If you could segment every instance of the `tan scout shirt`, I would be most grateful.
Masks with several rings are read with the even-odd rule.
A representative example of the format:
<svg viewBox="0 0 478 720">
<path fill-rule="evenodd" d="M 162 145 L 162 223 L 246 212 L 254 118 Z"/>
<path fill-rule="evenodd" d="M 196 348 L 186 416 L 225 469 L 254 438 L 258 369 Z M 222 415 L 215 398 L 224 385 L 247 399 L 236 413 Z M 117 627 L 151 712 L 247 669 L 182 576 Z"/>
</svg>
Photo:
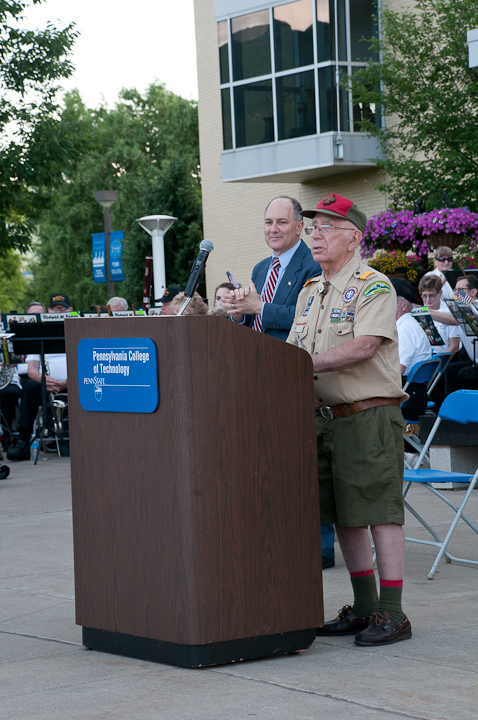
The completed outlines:
<svg viewBox="0 0 478 720">
<path fill-rule="evenodd" d="M 397 398 L 402 402 L 409 396 L 402 391 L 396 323 L 396 294 L 388 277 L 363 264 L 356 256 L 331 278 L 328 293 L 321 297 L 325 280 L 323 276 L 311 279 L 300 293 L 297 304 L 295 317 L 287 342 L 303 348 L 312 355 L 337 347 L 361 335 L 383 336 L 383 340 L 373 359 L 361 361 L 348 368 L 332 372 L 314 374 L 316 407 L 324 405 L 335 406 L 376 397 Z"/>
</svg>

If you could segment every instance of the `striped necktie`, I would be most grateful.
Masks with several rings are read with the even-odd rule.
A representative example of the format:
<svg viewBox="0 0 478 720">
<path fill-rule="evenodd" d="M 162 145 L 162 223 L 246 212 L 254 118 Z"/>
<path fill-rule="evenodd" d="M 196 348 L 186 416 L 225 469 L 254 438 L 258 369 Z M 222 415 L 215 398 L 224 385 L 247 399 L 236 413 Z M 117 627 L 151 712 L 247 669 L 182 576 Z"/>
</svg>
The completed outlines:
<svg viewBox="0 0 478 720">
<path fill-rule="evenodd" d="M 272 267 L 267 284 L 264 287 L 261 294 L 262 301 L 268 303 L 272 302 L 279 274 L 280 265 L 280 261 L 278 257 L 274 256 Z M 262 325 L 261 316 L 256 313 L 252 328 L 252 329 L 262 333 Z"/>
</svg>

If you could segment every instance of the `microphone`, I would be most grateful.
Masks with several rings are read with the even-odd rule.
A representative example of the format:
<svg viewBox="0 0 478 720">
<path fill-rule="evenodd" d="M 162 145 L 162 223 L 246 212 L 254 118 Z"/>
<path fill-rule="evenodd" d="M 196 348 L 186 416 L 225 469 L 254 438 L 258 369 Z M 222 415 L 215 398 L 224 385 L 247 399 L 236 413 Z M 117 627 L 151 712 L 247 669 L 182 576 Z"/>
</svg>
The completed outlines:
<svg viewBox="0 0 478 720">
<path fill-rule="evenodd" d="M 187 298 L 192 298 L 200 282 L 209 253 L 215 248 L 212 242 L 208 240 L 203 240 L 200 244 L 200 249 L 197 257 L 192 267 L 191 273 L 184 293 Z"/>
</svg>

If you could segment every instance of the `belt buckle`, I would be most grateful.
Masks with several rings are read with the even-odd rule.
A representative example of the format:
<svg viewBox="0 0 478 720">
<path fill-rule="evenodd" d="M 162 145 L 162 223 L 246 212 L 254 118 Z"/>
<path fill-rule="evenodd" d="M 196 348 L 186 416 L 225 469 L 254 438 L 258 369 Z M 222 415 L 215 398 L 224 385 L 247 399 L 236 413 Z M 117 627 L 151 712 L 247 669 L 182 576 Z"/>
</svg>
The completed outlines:
<svg viewBox="0 0 478 720">
<path fill-rule="evenodd" d="M 322 406 L 318 409 L 322 417 L 327 420 L 331 420 L 334 419 L 334 414 L 332 408 L 329 406 Z"/>
</svg>

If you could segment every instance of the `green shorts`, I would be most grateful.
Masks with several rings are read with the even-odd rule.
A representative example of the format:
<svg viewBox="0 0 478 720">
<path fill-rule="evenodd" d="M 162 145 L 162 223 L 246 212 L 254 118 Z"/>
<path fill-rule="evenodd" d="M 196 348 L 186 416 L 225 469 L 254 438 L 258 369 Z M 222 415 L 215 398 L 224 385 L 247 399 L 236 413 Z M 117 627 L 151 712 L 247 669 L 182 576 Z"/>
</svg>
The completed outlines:
<svg viewBox="0 0 478 720">
<path fill-rule="evenodd" d="M 364 527 L 391 523 L 404 524 L 403 487 L 404 454 L 403 431 L 405 424 L 399 406 L 389 405 L 371 408 L 340 419 L 326 420 L 319 416 L 316 420 L 321 523 L 336 523 L 344 527 Z"/>
</svg>

